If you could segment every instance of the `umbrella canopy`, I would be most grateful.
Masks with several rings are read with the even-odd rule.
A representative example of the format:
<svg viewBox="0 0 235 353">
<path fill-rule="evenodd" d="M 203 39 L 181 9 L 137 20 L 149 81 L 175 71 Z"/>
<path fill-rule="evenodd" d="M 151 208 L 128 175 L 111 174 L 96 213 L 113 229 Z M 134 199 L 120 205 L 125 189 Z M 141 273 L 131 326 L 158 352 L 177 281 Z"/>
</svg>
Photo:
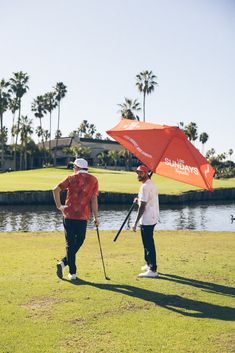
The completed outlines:
<svg viewBox="0 0 235 353">
<path fill-rule="evenodd" d="M 144 164 L 155 173 L 192 185 L 211 191 L 213 190 L 212 184 L 215 171 L 205 158 L 194 146 L 188 139 L 184 132 L 180 128 L 173 126 L 160 125 L 126 119 L 122 119 L 117 126 L 107 131 L 108 136 L 109 135 L 137 157 Z"/>
</svg>

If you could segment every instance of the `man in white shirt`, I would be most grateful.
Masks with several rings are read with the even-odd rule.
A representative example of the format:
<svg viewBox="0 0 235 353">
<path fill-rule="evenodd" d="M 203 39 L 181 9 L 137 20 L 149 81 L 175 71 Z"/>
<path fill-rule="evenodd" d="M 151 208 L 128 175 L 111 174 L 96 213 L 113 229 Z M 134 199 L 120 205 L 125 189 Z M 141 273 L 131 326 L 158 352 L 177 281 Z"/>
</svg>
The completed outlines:
<svg viewBox="0 0 235 353">
<path fill-rule="evenodd" d="M 139 206 L 136 219 L 133 228 L 132 228 L 135 232 L 139 221 L 141 230 L 141 235 L 144 248 L 144 257 L 147 264 L 141 268 L 143 272 L 138 275 L 138 277 L 143 278 L 155 278 L 159 276 L 157 272 L 157 266 L 156 253 L 153 235 L 154 235 L 154 228 L 156 224 L 159 220 L 159 204 L 157 188 L 156 187 L 149 177 L 148 173 L 149 171 L 147 167 L 141 164 L 136 170 L 137 175 L 139 180 L 142 184 L 139 191 L 138 198 L 134 201 L 138 202 L 138 206 Z"/>
</svg>

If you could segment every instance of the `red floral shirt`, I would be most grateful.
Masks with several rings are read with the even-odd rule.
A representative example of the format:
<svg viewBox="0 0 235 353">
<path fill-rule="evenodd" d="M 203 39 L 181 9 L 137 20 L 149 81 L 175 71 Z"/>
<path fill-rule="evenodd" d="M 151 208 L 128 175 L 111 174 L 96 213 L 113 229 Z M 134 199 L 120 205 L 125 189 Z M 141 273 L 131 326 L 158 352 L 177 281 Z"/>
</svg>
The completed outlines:
<svg viewBox="0 0 235 353">
<path fill-rule="evenodd" d="M 64 217 L 67 219 L 71 219 L 88 220 L 90 217 L 91 204 L 91 200 L 94 195 L 98 195 L 98 182 L 97 178 L 91 175 L 86 172 L 79 172 L 79 173 L 69 176 L 62 182 L 58 185 L 62 191 L 67 190 L 65 205 L 68 206 L 64 211 Z"/>
</svg>

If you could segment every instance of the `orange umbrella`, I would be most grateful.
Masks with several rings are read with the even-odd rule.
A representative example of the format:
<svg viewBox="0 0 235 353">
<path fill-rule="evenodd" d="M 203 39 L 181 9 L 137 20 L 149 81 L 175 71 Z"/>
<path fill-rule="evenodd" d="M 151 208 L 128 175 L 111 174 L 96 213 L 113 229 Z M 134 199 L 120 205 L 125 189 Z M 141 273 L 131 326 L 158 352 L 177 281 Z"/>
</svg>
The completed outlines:
<svg viewBox="0 0 235 353">
<path fill-rule="evenodd" d="M 180 128 L 173 126 L 161 125 L 125 119 L 122 119 L 117 126 L 106 132 L 108 134 L 132 153 L 143 163 L 154 172 L 160 175 L 164 176 L 211 191 L 213 190 L 212 184 L 215 171 L 205 158 L 194 146 L 188 139 L 184 132 Z"/>
</svg>

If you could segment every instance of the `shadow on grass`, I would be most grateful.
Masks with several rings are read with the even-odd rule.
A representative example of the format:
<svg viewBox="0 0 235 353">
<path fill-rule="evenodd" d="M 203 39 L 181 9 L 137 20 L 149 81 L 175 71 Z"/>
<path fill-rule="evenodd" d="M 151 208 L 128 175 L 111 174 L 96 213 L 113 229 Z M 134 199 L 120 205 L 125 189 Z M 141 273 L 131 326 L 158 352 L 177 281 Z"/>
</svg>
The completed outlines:
<svg viewBox="0 0 235 353">
<path fill-rule="evenodd" d="M 228 296 L 235 297 L 235 288 L 221 285 L 215 283 L 200 281 L 194 279 L 188 278 L 183 277 L 176 275 L 161 273 L 160 272 L 161 278 L 161 279 L 178 283 L 195 287 L 200 288 L 205 291 L 208 292 L 216 294 L 224 295 Z"/>
<path fill-rule="evenodd" d="M 124 284 L 108 284 L 96 283 L 87 281 L 80 279 L 75 280 L 77 281 L 70 281 L 63 279 L 73 285 L 79 286 L 84 285 L 88 285 L 102 290 L 106 290 L 121 294 L 127 296 L 144 300 L 144 301 L 151 302 L 159 306 L 172 311 L 189 317 L 200 318 L 214 319 L 228 321 L 235 321 L 235 309 L 230 307 L 207 303 L 207 302 L 200 301 L 184 298 L 178 295 L 169 295 L 137 287 Z M 161 279 L 150 279 L 153 280 L 158 281 Z"/>
</svg>

